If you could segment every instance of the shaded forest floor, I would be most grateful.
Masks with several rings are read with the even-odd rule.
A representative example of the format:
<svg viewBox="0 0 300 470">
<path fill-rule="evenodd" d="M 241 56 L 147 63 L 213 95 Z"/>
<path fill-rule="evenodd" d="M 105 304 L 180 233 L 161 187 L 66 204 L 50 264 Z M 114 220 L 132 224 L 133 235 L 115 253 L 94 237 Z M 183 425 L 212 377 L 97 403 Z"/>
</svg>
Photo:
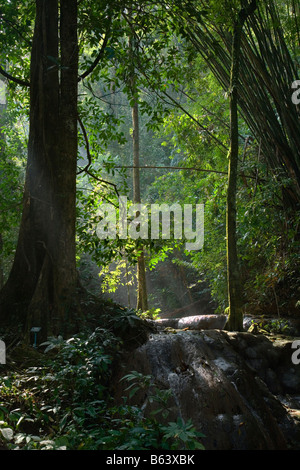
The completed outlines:
<svg viewBox="0 0 300 470">
<path fill-rule="evenodd" d="M 54 450 L 58 449 L 105 450 L 120 448 L 143 448 L 145 436 L 141 437 L 139 445 L 134 440 L 140 433 L 137 428 L 130 439 L 128 432 L 131 428 L 135 429 L 142 420 L 135 407 L 124 405 L 116 407 L 113 401 L 110 388 L 110 382 L 116 363 L 124 351 L 130 351 L 147 340 L 149 333 L 153 328 L 150 324 L 137 316 L 135 311 L 126 309 L 112 302 L 91 296 L 85 298 L 82 304 L 86 319 L 81 332 L 75 334 L 66 340 L 59 336 L 37 346 L 23 344 L 20 340 L 19 330 L 17 327 L 8 332 L 5 338 L 7 346 L 6 364 L 0 365 L 0 450 L 22 449 L 27 450 Z M 158 422 L 142 421 L 152 446 L 158 446 L 162 436 Z"/>
</svg>

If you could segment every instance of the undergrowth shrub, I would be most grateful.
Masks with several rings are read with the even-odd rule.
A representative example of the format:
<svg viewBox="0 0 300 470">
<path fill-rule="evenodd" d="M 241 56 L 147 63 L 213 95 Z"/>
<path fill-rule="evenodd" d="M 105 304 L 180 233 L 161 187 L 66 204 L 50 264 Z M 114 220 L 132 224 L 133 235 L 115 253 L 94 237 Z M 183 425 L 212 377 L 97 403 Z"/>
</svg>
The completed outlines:
<svg viewBox="0 0 300 470">
<path fill-rule="evenodd" d="M 165 418 L 168 391 L 152 390 L 148 400 L 158 400 L 160 406 L 156 412 L 156 416 L 145 417 L 141 409 L 128 404 L 125 397 L 121 405 L 116 406 L 112 399 L 109 386 L 115 360 L 120 351 L 120 340 L 108 330 L 97 328 L 93 333 L 77 335 L 65 341 L 61 338 L 52 338 L 45 345 L 45 359 L 41 366 L 31 367 L 19 372 L 12 372 L 0 378 L 0 440 L 8 449 L 79 450 L 124 450 L 167 449 L 186 449 L 204 448 L 198 440 L 201 436 L 194 428 L 191 422 L 185 423 L 181 420 L 166 425 L 160 424 L 158 416 L 161 412 Z M 141 387 L 145 385 L 149 378 L 133 373 L 124 378 L 129 384 L 132 395 Z"/>
</svg>

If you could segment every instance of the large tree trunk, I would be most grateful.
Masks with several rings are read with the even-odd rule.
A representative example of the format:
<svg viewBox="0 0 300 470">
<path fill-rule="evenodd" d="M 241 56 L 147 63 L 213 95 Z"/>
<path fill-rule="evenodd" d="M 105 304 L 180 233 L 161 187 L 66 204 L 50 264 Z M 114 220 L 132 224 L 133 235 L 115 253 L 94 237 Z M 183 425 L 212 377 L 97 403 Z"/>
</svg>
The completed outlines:
<svg viewBox="0 0 300 470">
<path fill-rule="evenodd" d="M 28 332 L 33 325 L 42 327 L 40 338 L 45 338 L 50 331 L 54 334 L 66 334 L 70 327 L 71 317 L 74 308 L 73 303 L 77 280 L 75 259 L 75 224 L 77 140 L 77 97 L 78 69 L 77 24 L 77 0 L 64 0 L 60 2 L 60 25 L 58 14 L 59 5 L 57 0 L 36 0 L 36 20 L 31 57 L 30 98 L 30 131 L 28 149 L 28 157 L 23 205 L 23 212 L 15 258 L 9 278 L 0 295 L 0 319 L 2 324 L 14 320 L 21 322 Z"/>
</svg>

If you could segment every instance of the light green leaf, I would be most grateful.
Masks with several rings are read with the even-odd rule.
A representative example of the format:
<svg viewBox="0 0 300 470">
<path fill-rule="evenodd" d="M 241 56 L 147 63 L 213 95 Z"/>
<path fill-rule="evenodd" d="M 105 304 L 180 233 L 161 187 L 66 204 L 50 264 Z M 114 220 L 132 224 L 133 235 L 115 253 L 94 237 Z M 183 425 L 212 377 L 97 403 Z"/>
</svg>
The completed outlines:
<svg viewBox="0 0 300 470">
<path fill-rule="evenodd" d="M 9 441 L 13 438 L 13 434 L 14 434 L 13 430 L 10 428 L 2 428 L 4 429 L 0 429 L 1 432 L 4 438 Z"/>
</svg>

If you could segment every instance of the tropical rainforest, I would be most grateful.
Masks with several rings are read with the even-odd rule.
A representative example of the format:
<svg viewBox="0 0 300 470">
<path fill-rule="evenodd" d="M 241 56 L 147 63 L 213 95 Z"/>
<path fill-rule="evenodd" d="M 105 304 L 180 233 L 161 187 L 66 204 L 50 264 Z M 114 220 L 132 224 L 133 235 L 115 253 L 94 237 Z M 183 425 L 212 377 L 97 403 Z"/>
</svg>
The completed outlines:
<svg viewBox="0 0 300 470">
<path fill-rule="evenodd" d="M 125 403 L 121 406 L 110 403 L 109 380 L 115 358 L 136 346 L 136 328 L 143 338 L 152 320 L 177 316 L 227 314 L 225 331 L 242 332 L 245 315 L 258 319 L 271 318 L 268 325 L 282 333 L 289 320 L 300 319 L 300 76 L 300 6 L 296 0 L 183 0 L 142 1 L 110 0 L 4 0 L 0 7 L 0 335 L 6 347 L 6 364 L 0 365 L 0 443 L 3 448 L 42 449 L 164 449 L 202 449 L 201 438 L 191 423 L 159 423 L 156 419 L 143 421 L 137 409 Z M 192 226 L 176 235 L 175 214 L 170 212 L 170 231 L 151 238 L 151 213 L 155 207 L 173 207 L 191 209 Z M 197 235 L 199 208 L 203 208 L 201 248 L 188 250 L 186 243 Z M 124 202 L 129 233 L 109 232 L 109 224 L 120 222 Z M 140 214 L 145 209 L 149 215 L 145 234 Z M 107 211 L 116 216 L 109 220 Z M 134 373 L 127 380 L 138 379 Z"/>
</svg>

